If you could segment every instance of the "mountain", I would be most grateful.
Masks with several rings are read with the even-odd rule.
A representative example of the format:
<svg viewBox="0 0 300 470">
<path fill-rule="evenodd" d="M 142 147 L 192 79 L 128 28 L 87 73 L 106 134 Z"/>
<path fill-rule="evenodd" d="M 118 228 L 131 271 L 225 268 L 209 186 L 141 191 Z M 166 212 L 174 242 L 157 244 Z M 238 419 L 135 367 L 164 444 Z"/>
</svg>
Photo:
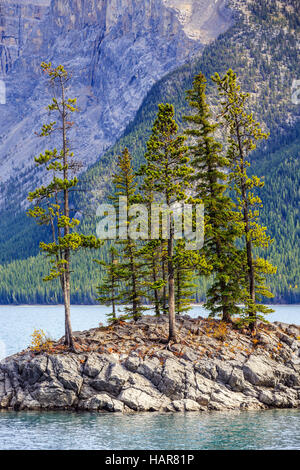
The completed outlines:
<svg viewBox="0 0 300 470">
<path fill-rule="evenodd" d="M 299 147 L 300 143 L 299 118 L 299 105 L 292 100 L 293 82 L 300 76 L 298 39 L 300 26 L 298 0 L 279 1 L 271 0 L 229 0 L 230 17 L 222 2 L 217 4 L 220 9 L 213 10 L 221 22 L 226 18 L 226 25 L 219 29 L 221 33 L 214 42 L 203 33 L 201 42 L 191 34 L 191 26 L 200 24 L 193 15 L 199 5 L 212 8 L 214 2 L 164 2 L 164 8 L 171 9 L 181 32 L 195 46 L 187 54 L 179 67 L 166 70 L 163 78 L 155 82 L 143 99 L 138 110 L 125 119 L 123 115 L 115 114 L 122 124 L 110 142 L 114 143 L 105 154 L 99 147 L 97 156 L 88 160 L 91 165 L 81 178 L 81 188 L 89 191 L 80 193 L 73 200 L 73 208 L 82 212 L 82 228 L 87 231 L 95 230 L 95 207 L 108 191 L 110 178 L 116 156 L 126 145 L 134 155 L 136 167 L 143 161 L 145 145 L 159 103 L 168 101 L 175 105 L 178 121 L 182 127 L 182 115 L 186 113 L 185 90 L 191 87 L 193 76 L 201 70 L 208 78 L 216 71 L 223 73 L 229 68 L 234 69 L 240 78 L 243 89 L 250 93 L 254 114 L 271 134 L 268 144 L 259 147 L 252 157 L 253 171 L 265 179 L 266 184 L 262 194 L 264 205 L 261 219 L 268 227 L 274 241 L 269 251 L 270 260 L 278 265 L 278 275 L 269 280 L 277 302 L 300 302 L 299 273 Z M 0 281 L 0 301 L 4 303 L 17 302 L 56 302 L 60 300 L 58 286 L 41 284 L 41 276 L 47 269 L 41 256 L 36 257 L 38 250 L 38 240 L 45 235 L 28 220 L 19 204 L 28 188 L 34 188 L 38 176 L 29 165 L 22 176 L 5 181 L 6 206 L 0 218 L 0 254 L 2 262 Z M 92 260 L 95 254 L 77 256 L 74 261 L 73 302 L 91 302 L 94 298 L 94 286 L 99 280 L 99 274 Z M 80 156 L 87 154 L 94 144 L 92 127 L 85 127 L 84 119 L 78 117 L 78 129 L 82 134 L 73 136 Z M 98 126 L 98 102 L 91 101 L 81 114 L 86 117 L 96 108 L 91 122 Z M 214 89 L 209 81 L 208 91 L 213 108 L 217 105 Z M 206 281 L 200 278 L 197 299 L 203 299 Z M 34 92 L 43 101 L 44 87 L 39 82 Z M 115 97 L 121 94 L 115 83 L 111 83 L 111 90 L 115 90 Z M 212 32 L 211 21 L 207 20 L 204 25 Z M 119 109 L 113 100 L 110 111 Z M 103 250 L 96 255 L 105 257 L 107 253 Z M 85 132 L 90 132 L 89 140 L 84 140 Z M 28 127 L 28 140 L 33 140 Z M 35 104 L 34 112 L 38 113 L 39 107 Z M 190 3 L 194 10 L 186 8 Z M 82 140 L 88 147 L 83 148 Z M 76 82 L 74 92 L 78 90 Z M 139 29 L 144 29 L 141 22 Z"/>
<path fill-rule="evenodd" d="M 183 2 L 176 0 L 151 0 L 143 2 L 132 0 L 90 0 L 86 1 L 70 0 L 18 0 L 12 1 L 0 0 L 0 13 L 1 35 L 0 49 L 1 65 L 0 73 L 6 84 L 7 104 L 1 106 L 0 125 L 0 163 L 1 185 L 0 205 L 9 204 L 6 199 L 18 178 L 18 189 L 12 202 L 23 204 L 28 190 L 43 177 L 33 165 L 33 156 L 44 149 L 45 143 L 34 135 L 47 118 L 46 106 L 51 96 L 40 69 L 41 61 L 63 63 L 73 74 L 71 94 L 78 97 L 80 111 L 72 137 L 76 143 L 75 150 L 86 168 L 97 160 L 121 135 L 128 124 L 134 117 L 143 100 L 153 84 L 166 74 L 201 52 L 204 46 L 212 41 L 232 24 L 231 15 L 221 0 L 202 1 L 190 0 Z"/>
<path fill-rule="evenodd" d="M 31 37 L 32 30 L 39 25 L 46 13 L 50 4 L 50 0 L 24 0 L 16 1 L 4 0 L 0 2 L 0 76 L 3 77 L 9 75 L 15 62 L 21 55 L 27 43 L 27 39 Z"/>
</svg>

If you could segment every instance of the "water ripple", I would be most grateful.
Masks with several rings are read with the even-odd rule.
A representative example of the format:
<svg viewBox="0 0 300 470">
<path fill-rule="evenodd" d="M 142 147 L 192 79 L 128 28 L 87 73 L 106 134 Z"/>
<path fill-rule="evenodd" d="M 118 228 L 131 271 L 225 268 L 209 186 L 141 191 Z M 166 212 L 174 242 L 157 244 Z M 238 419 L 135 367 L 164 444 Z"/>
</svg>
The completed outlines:
<svg viewBox="0 0 300 470">
<path fill-rule="evenodd" d="M 113 450 L 138 449 L 161 450 L 186 450 L 267 449 L 300 449 L 300 410 L 267 410 L 251 412 L 210 412 L 179 414 L 144 413 L 133 415 L 127 415 L 102 413 L 36 412 L 22 412 L 4 411 L 0 412 L 0 449 L 45 449 L 50 450 L 87 449 L 91 450 L 102 449 Z"/>
</svg>

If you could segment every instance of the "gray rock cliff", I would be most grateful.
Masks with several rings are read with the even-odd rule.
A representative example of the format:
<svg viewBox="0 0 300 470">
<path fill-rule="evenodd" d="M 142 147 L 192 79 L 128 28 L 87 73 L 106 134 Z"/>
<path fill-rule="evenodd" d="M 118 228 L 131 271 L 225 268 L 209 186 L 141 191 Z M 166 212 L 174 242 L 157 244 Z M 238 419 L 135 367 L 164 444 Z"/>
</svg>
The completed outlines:
<svg viewBox="0 0 300 470">
<path fill-rule="evenodd" d="M 190 59 L 232 24 L 232 18 L 223 0 L 149 0 L 145 1 L 127 0 L 87 0 L 83 2 L 76 0 L 0 0 L 0 77 L 5 81 L 7 100 L 6 105 L 0 105 L 0 170 L 2 187 L 0 204 L 4 200 L 7 184 L 17 176 L 20 182 L 19 196 L 22 201 L 26 192 L 34 187 L 40 177 L 34 166 L 33 158 L 38 152 L 50 147 L 50 143 L 36 137 L 35 133 L 48 118 L 45 108 L 51 96 L 40 71 L 41 60 L 52 61 L 54 65 L 62 63 L 73 72 L 72 96 L 78 96 L 80 109 L 71 140 L 75 142 L 73 148 L 86 167 L 96 161 L 107 148 L 117 140 L 135 114 L 152 85 L 167 73 Z"/>
<path fill-rule="evenodd" d="M 78 355 L 62 351 L 62 340 L 56 346 L 52 352 L 35 354 L 28 350 L 3 360 L 0 364 L 0 408 L 20 410 L 50 410 L 55 409 L 124 412 L 149 411 L 162 411 L 167 412 L 217 410 L 247 410 L 273 408 L 298 408 L 300 404 L 300 327 L 282 324 L 260 324 L 257 336 L 253 339 L 249 334 L 228 329 L 224 338 L 218 322 L 185 316 L 178 319 L 180 342 L 167 348 L 158 341 L 167 334 L 168 323 L 165 318 L 144 317 L 134 323 L 116 325 L 112 328 L 101 328 L 75 333 L 78 351 Z"/>
<path fill-rule="evenodd" d="M 43 18 L 50 4 L 50 0 L 21 0 L 17 1 L 7 0 L 0 0 L 0 78 L 8 75 L 12 68 L 14 63 L 22 53 L 26 43 L 27 39 L 31 34 L 33 30 Z"/>
</svg>

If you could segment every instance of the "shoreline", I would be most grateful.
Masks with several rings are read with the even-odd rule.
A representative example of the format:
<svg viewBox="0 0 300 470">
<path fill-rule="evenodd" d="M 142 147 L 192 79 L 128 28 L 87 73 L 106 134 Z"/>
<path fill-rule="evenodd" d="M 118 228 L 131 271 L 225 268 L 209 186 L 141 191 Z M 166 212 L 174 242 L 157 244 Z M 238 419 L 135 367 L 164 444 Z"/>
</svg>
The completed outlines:
<svg viewBox="0 0 300 470">
<path fill-rule="evenodd" d="M 57 307 L 64 307 L 64 304 L 0 304 L 0 308 L 3 307 Z M 272 307 L 285 306 L 299 306 L 300 309 L 300 303 L 277 303 L 271 304 L 264 302 L 263 305 L 265 305 L 272 308 Z M 71 304 L 71 307 L 105 307 L 107 306 L 103 304 L 99 304 L 95 303 L 96 304 Z M 203 307 L 205 303 L 193 303 L 192 305 L 191 303 L 191 308 L 200 307 L 198 306 Z M 149 308 L 154 307 L 153 305 L 143 304 L 145 305 L 149 307 Z M 122 307 L 123 307 L 127 306 L 125 304 L 123 305 L 122 303 Z M 121 307 L 121 305 L 119 306 L 117 307 Z M 300 310 L 299 313 L 300 315 Z"/>
<path fill-rule="evenodd" d="M 195 318 L 184 315 L 177 319 L 179 341 L 166 347 L 161 341 L 167 334 L 167 319 L 147 315 L 133 323 L 120 322 L 112 327 L 101 327 L 74 333 L 76 344 L 77 354 L 66 352 L 61 340 L 54 342 L 51 349 L 37 354 L 28 349 L 0 361 L 0 408 L 18 410 L 61 410 L 134 413 L 139 412 L 173 412 L 196 411 L 255 410 L 273 408 L 300 408 L 300 327 L 279 322 L 273 323 L 259 323 L 257 336 L 252 337 L 247 330 L 225 329 L 221 322 L 201 317 Z"/>
</svg>

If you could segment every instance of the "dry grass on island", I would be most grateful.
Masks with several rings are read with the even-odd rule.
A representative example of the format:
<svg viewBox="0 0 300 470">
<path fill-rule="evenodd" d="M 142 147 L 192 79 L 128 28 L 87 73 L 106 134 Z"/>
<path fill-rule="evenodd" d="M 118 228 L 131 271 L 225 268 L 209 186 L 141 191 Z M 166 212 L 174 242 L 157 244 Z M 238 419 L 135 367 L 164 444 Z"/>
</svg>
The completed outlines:
<svg viewBox="0 0 300 470">
<path fill-rule="evenodd" d="M 120 321 L 108 326 L 101 325 L 97 328 L 74 333 L 76 350 L 79 354 L 92 352 L 105 353 L 115 353 L 124 358 L 130 353 L 135 352 L 142 358 L 151 357 L 167 348 L 174 356 L 186 358 L 194 355 L 195 361 L 204 356 L 212 358 L 232 359 L 236 357 L 245 358 L 254 353 L 261 352 L 280 362 L 288 360 L 290 351 L 285 347 L 300 339 L 300 326 L 283 324 L 279 322 L 271 323 L 259 322 L 255 335 L 249 329 L 238 327 L 238 322 L 229 325 L 222 321 L 203 317 L 193 318 L 187 315 L 177 316 L 177 342 L 171 342 L 166 346 L 165 342 L 168 336 L 168 316 L 155 317 L 148 314 L 135 321 Z M 45 352 L 52 354 L 68 354 L 68 349 L 63 343 L 64 337 L 57 341 L 42 341 L 35 347 L 31 347 L 33 354 L 37 354 Z"/>
</svg>

